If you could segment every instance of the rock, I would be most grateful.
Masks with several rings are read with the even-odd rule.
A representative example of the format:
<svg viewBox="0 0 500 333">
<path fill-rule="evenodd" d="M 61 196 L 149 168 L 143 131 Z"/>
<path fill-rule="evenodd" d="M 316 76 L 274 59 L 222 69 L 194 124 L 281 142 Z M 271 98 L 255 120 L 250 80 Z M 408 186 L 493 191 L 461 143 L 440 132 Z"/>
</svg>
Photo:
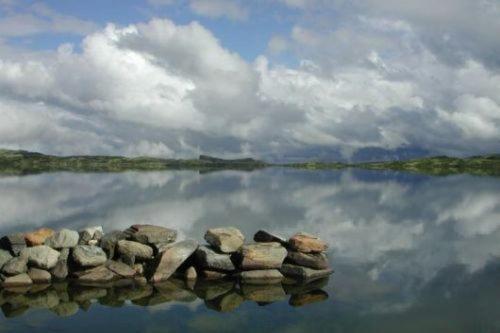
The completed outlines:
<svg viewBox="0 0 500 333">
<path fill-rule="evenodd" d="M 40 245 L 33 247 L 27 248 L 23 250 L 21 255 L 27 258 L 29 264 L 42 269 L 49 270 L 56 265 L 59 258 L 60 254 L 59 252 L 45 245 Z"/>
<path fill-rule="evenodd" d="M 117 244 L 117 250 L 119 254 L 124 256 L 131 257 L 138 259 L 147 260 L 152 258 L 153 254 L 153 250 L 150 246 L 146 245 L 133 241 L 123 240 L 119 240 Z"/>
<path fill-rule="evenodd" d="M 34 283 L 45 284 L 49 284 L 51 281 L 51 275 L 48 271 L 35 268 L 30 268 L 28 272 L 29 277 L 30 277 L 33 282 Z"/>
<path fill-rule="evenodd" d="M 327 244 L 321 240 L 317 237 L 303 232 L 300 232 L 291 237 L 289 241 L 289 244 L 291 248 L 297 251 L 305 253 L 319 253 L 323 252 L 327 250 Z"/>
<path fill-rule="evenodd" d="M 98 266 L 88 270 L 79 273 L 78 282 L 83 283 L 101 283 L 113 281 L 117 278 L 117 275 L 112 271 L 103 265 L 102 266 Z"/>
<path fill-rule="evenodd" d="M 298 307 L 308 305 L 313 303 L 320 302 L 327 300 L 329 296 L 325 291 L 321 290 L 317 290 L 306 293 L 292 295 L 290 298 L 289 303 L 291 306 Z"/>
<path fill-rule="evenodd" d="M 23 249 L 26 248 L 26 244 L 23 233 L 18 233 L 13 235 L 5 236 L 0 239 L 0 243 L 2 248 L 3 248 L 10 251 L 12 255 L 17 256 L 18 256 Z"/>
<path fill-rule="evenodd" d="M 62 317 L 69 317 L 74 315 L 78 313 L 79 307 L 78 303 L 74 302 L 63 302 L 65 303 L 60 303 L 56 306 L 51 309 L 57 316 Z"/>
<path fill-rule="evenodd" d="M 261 303 L 270 303 L 278 301 L 282 301 L 286 299 L 286 295 L 284 290 L 281 284 L 260 285 L 246 284 L 242 284 L 241 287 L 242 292 L 245 299 Z"/>
<path fill-rule="evenodd" d="M 35 231 L 27 233 L 24 234 L 25 241 L 28 246 L 34 246 L 43 245 L 46 239 L 54 234 L 54 230 L 53 230 L 49 228 L 42 228 Z"/>
<path fill-rule="evenodd" d="M 214 299 L 210 300 L 204 300 L 207 307 L 219 312 L 224 313 L 232 312 L 238 308 L 244 301 L 244 297 L 235 291 L 231 291 L 228 293 L 220 296 Z"/>
<path fill-rule="evenodd" d="M 8 251 L 0 249 L 0 270 L 7 262 L 13 258 L 11 254 Z"/>
<path fill-rule="evenodd" d="M 22 274 L 27 272 L 27 259 L 24 257 L 15 257 L 10 260 L 3 266 L 2 271 L 5 274 L 10 276 Z"/>
<path fill-rule="evenodd" d="M 231 260 L 231 255 L 229 254 L 215 252 L 212 248 L 205 246 L 200 246 L 196 251 L 196 256 L 197 262 L 199 266 L 205 269 L 212 270 L 231 271 L 235 270 L 235 266 Z"/>
<path fill-rule="evenodd" d="M 62 280 L 66 278 L 68 275 L 68 268 L 67 261 L 65 260 L 60 260 L 55 264 L 57 265 L 50 270 L 50 271 L 53 276 L 58 280 Z"/>
<path fill-rule="evenodd" d="M 96 226 L 92 227 L 88 227 L 79 231 L 79 244 L 82 245 L 90 245 L 89 242 L 94 241 L 97 243 L 102 237 L 104 233 L 103 231 L 103 227 L 101 226 Z"/>
<path fill-rule="evenodd" d="M 78 232 L 72 230 L 66 229 L 62 229 L 46 239 L 44 244 L 54 249 L 73 248 L 78 245 L 79 240 L 79 236 Z"/>
<path fill-rule="evenodd" d="M 280 270 L 281 273 L 285 276 L 289 276 L 293 278 L 297 279 L 301 281 L 307 281 L 307 282 L 326 277 L 333 273 L 333 269 L 328 269 L 316 270 L 306 267 L 289 264 L 284 264 Z"/>
<path fill-rule="evenodd" d="M 10 287 L 27 286 L 32 284 L 33 283 L 30 277 L 25 273 L 9 277 L 4 280 L 2 284 L 3 287 Z"/>
<path fill-rule="evenodd" d="M 143 275 L 145 271 L 144 266 L 144 265 L 137 263 L 139 264 L 136 264 L 132 265 L 132 267 L 138 276 L 139 275 Z"/>
<path fill-rule="evenodd" d="M 190 266 L 185 272 L 185 279 L 189 281 L 192 281 L 197 279 L 197 274 L 196 269 L 192 266 Z"/>
<path fill-rule="evenodd" d="M 282 274 L 276 269 L 271 269 L 269 270 L 260 270 L 244 271 L 239 274 L 242 282 L 248 284 L 273 284 L 280 283 L 284 278 Z"/>
<path fill-rule="evenodd" d="M 287 240 L 285 238 L 263 230 L 259 230 L 254 236 L 254 241 L 257 242 L 261 242 L 265 243 L 270 242 L 275 242 L 279 243 L 284 246 L 288 244 Z"/>
<path fill-rule="evenodd" d="M 101 239 L 100 245 L 103 250 L 108 254 L 108 258 L 110 259 L 114 258 L 115 254 L 116 245 L 119 240 L 123 240 L 127 238 L 127 236 L 124 232 L 115 230 L 111 232 L 104 235 Z"/>
<path fill-rule="evenodd" d="M 136 275 L 136 271 L 134 269 L 127 265 L 123 263 L 115 261 L 109 261 L 106 263 L 106 267 L 113 272 L 118 275 L 125 278 L 131 278 L 135 276 Z"/>
<path fill-rule="evenodd" d="M 322 253 L 305 253 L 294 251 L 289 251 L 286 259 L 291 262 L 297 265 L 311 268 L 316 269 L 327 269 L 329 264 L 326 255 Z"/>
<path fill-rule="evenodd" d="M 175 242 L 177 235 L 177 231 L 167 228 L 158 226 L 150 225 L 132 225 L 127 231 L 127 232 L 132 240 L 145 244 L 151 245 L 158 244 L 166 244 Z"/>
<path fill-rule="evenodd" d="M 227 274 L 222 272 L 207 270 L 202 270 L 201 272 L 201 276 L 206 280 L 216 280 L 223 279 L 227 277 Z"/>
<path fill-rule="evenodd" d="M 198 244 L 194 241 L 190 240 L 186 240 L 174 244 L 163 252 L 160 256 L 160 260 L 158 265 L 150 281 L 157 283 L 166 280 L 194 253 L 198 247 Z"/>
<path fill-rule="evenodd" d="M 241 231 L 236 228 L 232 227 L 228 227 L 224 228 L 216 228 L 210 229 L 205 233 L 204 239 L 211 245 L 221 252 L 225 253 L 229 253 L 236 252 L 243 245 L 244 241 L 244 236 Z"/>
<path fill-rule="evenodd" d="M 65 260 L 63 261 L 67 261 L 69 257 L 70 251 L 68 248 L 65 248 L 60 251 L 58 260 L 60 261 Z"/>
<path fill-rule="evenodd" d="M 242 258 L 240 267 L 244 270 L 273 269 L 280 268 L 287 254 L 287 250 L 278 243 L 256 243 L 252 244 L 244 245 L 241 250 L 241 256 Z"/>
<path fill-rule="evenodd" d="M 81 266 L 86 267 L 93 267 L 98 266 L 103 264 L 107 261 L 107 257 L 104 251 L 100 247 L 88 245 L 77 245 L 73 251 L 72 256 L 75 262 Z"/>
</svg>

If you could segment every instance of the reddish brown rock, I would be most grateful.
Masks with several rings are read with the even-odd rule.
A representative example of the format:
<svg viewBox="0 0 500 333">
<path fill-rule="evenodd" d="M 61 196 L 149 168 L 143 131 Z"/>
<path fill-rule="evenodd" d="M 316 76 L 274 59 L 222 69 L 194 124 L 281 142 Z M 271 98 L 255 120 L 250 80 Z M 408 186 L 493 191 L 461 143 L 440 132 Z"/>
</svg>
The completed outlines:
<svg viewBox="0 0 500 333">
<path fill-rule="evenodd" d="M 246 270 L 278 269 L 280 268 L 287 254 L 287 250 L 278 243 L 257 243 L 253 244 L 248 244 L 243 246 L 241 250 L 241 255 L 242 259 L 241 264 L 241 269 Z"/>
<path fill-rule="evenodd" d="M 289 241 L 289 244 L 291 248 L 297 251 L 305 253 L 319 253 L 323 252 L 327 250 L 327 244 L 321 240 L 317 237 L 303 232 L 300 232 L 291 237 Z"/>
<path fill-rule="evenodd" d="M 28 246 L 32 246 L 43 245 L 46 239 L 54 234 L 55 231 L 49 228 L 42 228 L 35 231 L 24 234 L 24 237 L 26 242 Z"/>
</svg>

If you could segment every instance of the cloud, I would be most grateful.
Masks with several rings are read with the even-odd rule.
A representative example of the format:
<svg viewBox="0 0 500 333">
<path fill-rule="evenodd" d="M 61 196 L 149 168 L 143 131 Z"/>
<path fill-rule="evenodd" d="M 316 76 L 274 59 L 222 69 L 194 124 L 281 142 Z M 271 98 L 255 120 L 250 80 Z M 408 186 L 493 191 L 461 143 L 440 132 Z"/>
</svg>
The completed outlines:
<svg viewBox="0 0 500 333">
<path fill-rule="evenodd" d="M 248 16 L 248 10 L 239 3 L 234 0 L 190 0 L 190 7 L 193 12 L 199 15 L 213 18 L 226 17 L 233 20 L 246 20 Z"/>
</svg>

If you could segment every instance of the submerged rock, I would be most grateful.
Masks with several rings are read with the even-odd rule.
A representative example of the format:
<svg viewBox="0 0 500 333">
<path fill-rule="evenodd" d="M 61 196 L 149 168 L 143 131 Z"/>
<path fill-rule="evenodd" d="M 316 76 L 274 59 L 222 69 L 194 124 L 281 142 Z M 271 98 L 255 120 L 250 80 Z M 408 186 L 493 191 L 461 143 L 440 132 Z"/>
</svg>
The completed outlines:
<svg viewBox="0 0 500 333">
<path fill-rule="evenodd" d="M 67 229 L 63 229 L 55 233 L 49 237 L 45 241 L 45 245 L 55 249 L 69 248 L 73 248 L 78 245 L 79 239 L 79 235 L 77 231 Z"/>
<path fill-rule="evenodd" d="M 244 271 L 239 274 L 240 278 L 243 283 L 250 284 L 274 284 L 279 283 L 283 280 L 284 276 L 276 269 L 271 269 L 267 270 L 260 270 Z"/>
<path fill-rule="evenodd" d="M 133 241 L 123 240 L 119 240 L 117 244 L 117 250 L 120 255 L 125 256 L 130 258 L 132 257 L 138 259 L 147 260 L 152 258 L 153 254 L 153 250 L 150 246 L 146 245 Z"/>
<path fill-rule="evenodd" d="M 280 270 L 281 273 L 285 276 L 289 276 L 293 278 L 297 279 L 301 281 L 311 281 L 327 277 L 333 273 L 333 269 L 325 269 L 317 270 L 301 266 L 294 265 L 290 264 L 284 264 Z"/>
<path fill-rule="evenodd" d="M 42 269 L 48 270 L 52 268 L 56 265 L 59 258 L 60 254 L 59 252 L 45 245 L 40 245 L 33 247 L 27 248 L 22 252 L 22 256 L 25 256 L 28 260 L 29 264 Z"/>
<path fill-rule="evenodd" d="M 24 234 L 25 240 L 28 246 L 34 246 L 43 245 L 47 238 L 53 235 L 55 231 L 53 229 L 47 228 L 42 228 L 35 231 Z"/>
<path fill-rule="evenodd" d="M 315 269 L 328 269 L 328 260 L 325 254 L 321 253 L 305 253 L 294 251 L 289 251 L 287 256 L 287 260 L 297 265 L 303 266 Z"/>
<path fill-rule="evenodd" d="M 28 272 L 29 277 L 30 277 L 33 282 L 34 283 L 45 284 L 49 284 L 51 281 L 51 275 L 48 271 L 40 269 L 34 268 L 30 268 Z"/>
<path fill-rule="evenodd" d="M 297 251 L 305 253 L 319 253 L 323 252 L 327 250 L 327 244 L 323 241 L 317 237 L 304 232 L 300 232 L 291 237 L 289 241 L 289 244 L 291 248 Z"/>
<path fill-rule="evenodd" d="M 194 253 L 198 247 L 197 241 L 189 240 L 184 241 L 180 242 L 174 244 L 163 252 L 160 256 L 160 260 L 158 265 L 151 279 L 152 282 L 160 282 L 166 280 Z"/>
<path fill-rule="evenodd" d="M 2 272 L 7 275 L 17 275 L 28 272 L 27 271 L 27 259 L 24 257 L 15 257 L 11 259 L 2 267 Z"/>
<path fill-rule="evenodd" d="M 77 245 L 73 251 L 72 256 L 74 261 L 81 266 L 86 267 L 93 267 L 98 266 L 103 264 L 107 261 L 107 257 L 104 251 L 100 247 L 89 245 Z"/>
<path fill-rule="evenodd" d="M 204 246 L 200 246 L 196 251 L 196 256 L 197 262 L 200 267 L 205 269 L 212 270 L 231 271 L 235 270 L 235 266 L 231 260 L 231 254 L 219 253 L 210 247 Z"/>
<path fill-rule="evenodd" d="M 244 245 L 241 250 L 241 255 L 242 259 L 240 267 L 245 270 L 270 269 L 280 268 L 287 254 L 287 250 L 283 246 L 278 243 L 255 243 L 253 244 Z"/>
<path fill-rule="evenodd" d="M 26 244 L 24 236 L 22 233 L 16 233 L 18 234 L 14 234 L 6 236 L 0 239 L 0 243 L 3 248 L 10 251 L 12 255 L 17 256 L 21 253 L 22 250 L 26 248 Z"/>
<path fill-rule="evenodd" d="M 221 252 L 226 253 L 232 253 L 237 251 L 243 245 L 244 241 L 244 236 L 239 229 L 232 227 L 226 227 L 224 228 L 217 228 L 209 229 L 206 233 L 204 238 L 208 243 Z"/>
</svg>

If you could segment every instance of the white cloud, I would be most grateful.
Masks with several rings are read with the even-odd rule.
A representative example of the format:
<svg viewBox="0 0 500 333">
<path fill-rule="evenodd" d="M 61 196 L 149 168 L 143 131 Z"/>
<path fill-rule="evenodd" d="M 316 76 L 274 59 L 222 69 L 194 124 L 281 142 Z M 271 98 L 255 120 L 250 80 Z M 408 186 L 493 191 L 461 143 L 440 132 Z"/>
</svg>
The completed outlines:
<svg viewBox="0 0 500 333">
<path fill-rule="evenodd" d="M 235 0 L 190 0 L 190 7 L 192 11 L 199 15 L 213 18 L 226 17 L 233 20 L 243 20 L 247 19 L 248 15 L 248 10 Z"/>
</svg>

